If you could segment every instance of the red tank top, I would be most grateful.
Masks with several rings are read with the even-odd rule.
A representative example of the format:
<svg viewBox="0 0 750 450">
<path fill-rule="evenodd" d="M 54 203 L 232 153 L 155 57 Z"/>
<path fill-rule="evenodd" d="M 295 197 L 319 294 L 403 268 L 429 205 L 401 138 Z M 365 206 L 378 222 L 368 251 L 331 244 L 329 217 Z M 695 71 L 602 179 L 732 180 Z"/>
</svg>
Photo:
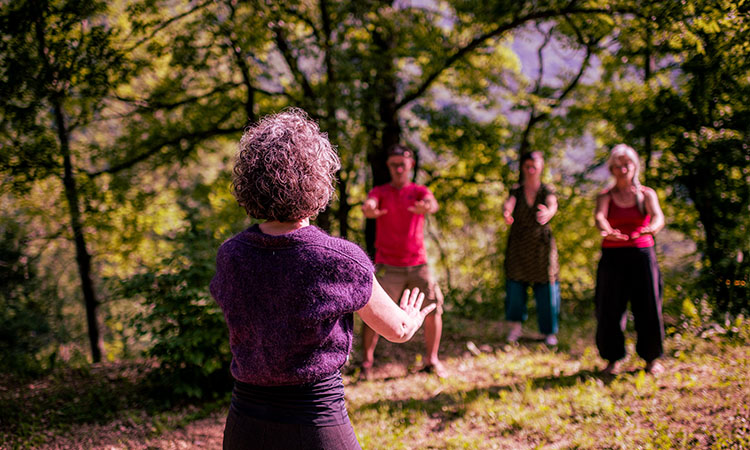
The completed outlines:
<svg viewBox="0 0 750 450">
<path fill-rule="evenodd" d="M 620 230 L 620 232 L 626 235 L 631 236 L 643 227 L 649 225 L 651 219 L 650 215 L 641 213 L 637 205 L 623 208 L 617 205 L 610 196 L 607 218 L 612 228 Z M 649 235 L 641 235 L 634 239 L 630 239 L 626 241 L 603 240 L 602 244 L 602 248 L 617 248 L 628 247 L 643 248 L 655 246 L 653 236 Z"/>
</svg>

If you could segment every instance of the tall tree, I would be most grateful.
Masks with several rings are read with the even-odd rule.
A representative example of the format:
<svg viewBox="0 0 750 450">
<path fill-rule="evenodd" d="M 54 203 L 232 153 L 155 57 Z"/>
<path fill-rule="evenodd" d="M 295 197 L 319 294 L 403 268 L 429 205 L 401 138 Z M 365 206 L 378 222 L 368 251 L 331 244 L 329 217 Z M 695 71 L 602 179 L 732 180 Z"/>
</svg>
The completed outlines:
<svg viewBox="0 0 750 450">
<path fill-rule="evenodd" d="M 104 107 L 104 97 L 119 83 L 128 79 L 134 69 L 114 44 L 118 32 L 107 24 L 106 3 L 97 1 L 5 1 L 0 11 L 1 57 L 3 61 L 0 77 L 0 138 L 4 150 L 0 161 L 6 180 L 4 186 L 21 190 L 30 188 L 30 184 L 49 177 L 57 177 L 62 182 L 72 240 L 75 244 L 77 266 L 84 300 L 92 358 L 95 363 L 101 360 L 100 335 L 97 313 L 99 303 L 92 278 L 91 252 L 87 246 L 86 221 L 81 202 L 81 165 L 94 156 L 86 153 L 76 145 L 78 135 L 86 132 L 86 127 Z"/>
<path fill-rule="evenodd" d="M 681 69 L 680 85 L 661 91 L 656 106 L 669 126 L 660 136 L 671 145 L 661 158 L 663 169 L 659 171 L 661 179 L 675 184 L 677 195 L 692 201 L 703 229 L 703 238 L 699 241 L 704 257 L 703 283 L 715 301 L 718 312 L 735 314 L 750 311 L 750 263 L 745 256 L 750 250 L 750 138 L 750 108 L 745 100 L 750 93 L 750 50 L 747 43 L 750 39 L 750 18 L 729 2 L 705 5 L 688 24 L 694 42 L 686 42 Z M 717 176 L 705 176 L 713 172 Z"/>
</svg>

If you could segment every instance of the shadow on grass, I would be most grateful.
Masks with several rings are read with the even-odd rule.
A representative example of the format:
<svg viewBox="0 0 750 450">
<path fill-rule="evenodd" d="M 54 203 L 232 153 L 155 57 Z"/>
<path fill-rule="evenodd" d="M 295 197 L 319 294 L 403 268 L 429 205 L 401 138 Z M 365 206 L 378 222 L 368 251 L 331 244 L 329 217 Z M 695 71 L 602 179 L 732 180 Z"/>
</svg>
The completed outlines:
<svg viewBox="0 0 750 450">
<path fill-rule="evenodd" d="M 456 314 L 444 313 L 442 336 L 439 349 L 441 359 L 458 358 L 470 354 L 466 344 L 470 342 L 482 349 L 482 353 L 489 353 L 515 345 L 531 348 L 546 348 L 543 335 L 537 332 L 537 320 L 532 307 L 529 317 L 524 326 L 524 333 L 518 343 L 510 344 L 506 341 L 507 331 L 507 322 L 498 318 L 469 318 Z M 593 342 L 596 323 L 593 316 L 593 302 L 578 302 L 575 310 L 565 311 L 561 316 L 559 339 L 559 344 L 553 347 L 556 351 L 579 355 L 583 353 L 580 342 L 587 344 Z M 423 358 L 425 351 L 423 328 L 407 343 L 395 344 L 380 338 L 375 355 L 375 366 L 394 362 L 402 364 L 407 368 L 413 366 L 416 358 Z M 361 320 L 357 318 L 355 322 L 355 335 L 349 365 L 344 368 L 344 375 L 357 375 L 362 359 L 361 332 Z M 380 379 L 391 379 L 395 377 L 386 378 L 376 377 Z"/>
<path fill-rule="evenodd" d="M 46 430 L 64 430 L 83 423 L 105 423 L 122 416 L 125 411 L 132 410 L 144 411 L 151 416 L 183 405 L 204 403 L 208 406 L 212 400 L 187 399 L 171 395 L 169 388 L 154 381 L 159 374 L 149 365 L 134 363 L 103 363 L 83 368 L 71 368 L 59 369 L 45 377 L 32 380 L 16 380 L 5 377 L 0 384 L 0 409 L 3 413 L 0 422 L 0 434 L 17 438 L 32 437 Z"/>
<path fill-rule="evenodd" d="M 539 377 L 532 379 L 531 386 L 537 389 L 553 389 L 571 387 L 582 382 L 584 382 L 588 379 L 595 379 L 599 380 L 605 385 L 609 385 L 616 379 L 618 375 L 613 375 L 604 373 L 598 370 L 582 370 L 570 375 Z"/>
<path fill-rule="evenodd" d="M 520 392 L 530 388 L 536 390 L 551 390 L 570 387 L 585 382 L 590 379 L 600 380 L 604 385 L 609 385 L 617 376 L 604 374 L 598 371 L 586 370 L 581 370 L 575 373 L 567 375 L 538 377 L 515 383 L 479 387 L 469 390 L 442 391 L 429 399 L 408 399 L 394 400 L 384 399 L 361 406 L 358 410 L 362 411 L 375 410 L 390 413 L 402 413 L 406 416 L 416 412 L 424 413 L 441 421 L 438 430 L 444 428 L 450 422 L 464 417 L 469 405 L 481 398 L 486 398 L 492 400 L 500 400 L 503 396 L 503 392 Z"/>
</svg>

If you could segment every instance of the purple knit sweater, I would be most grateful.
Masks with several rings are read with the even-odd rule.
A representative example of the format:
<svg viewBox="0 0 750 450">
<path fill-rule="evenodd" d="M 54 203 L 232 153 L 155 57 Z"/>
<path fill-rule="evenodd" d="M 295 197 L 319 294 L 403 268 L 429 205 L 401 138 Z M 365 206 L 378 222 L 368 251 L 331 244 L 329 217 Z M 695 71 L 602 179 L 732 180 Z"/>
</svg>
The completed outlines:
<svg viewBox="0 0 750 450">
<path fill-rule="evenodd" d="M 329 235 L 315 226 L 308 226 L 280 236 L 266 235 L 255 225 L 224 242 L 218 250 L 216 274 L 210 284 L 210 292 L 223 311 L 228 328 L 232 355 L 231 372 L 236 380 L 256 385 L 270 386 L 303 384 L 319 380 L 339 370 L 346 361 L 352 345 L 353 312 L 365 306 L 371 295 L 374 269 L 367 255 L 355 244 Z"/>
</svg>

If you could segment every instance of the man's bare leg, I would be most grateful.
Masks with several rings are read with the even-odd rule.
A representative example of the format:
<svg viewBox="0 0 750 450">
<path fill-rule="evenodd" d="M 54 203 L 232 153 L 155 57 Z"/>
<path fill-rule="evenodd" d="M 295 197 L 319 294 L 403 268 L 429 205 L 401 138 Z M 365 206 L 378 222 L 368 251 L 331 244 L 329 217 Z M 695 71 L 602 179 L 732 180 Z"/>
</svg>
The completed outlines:
<svg viewBox="0 0 750 450">
<path fill-rule="evenodd" d="M 440 377 L 444 377 L 446 375 L 444 367 L 439 359 L 439 348 L 442 332 L 442 315 L 433 312 L 426 317 L 424 321 L 425 344 L 426 356 L 425 368 L 429 369 L 435 373 Z"/>
<path fill-rule="evenodd" d="M 378 342 L 379 336 L 376 332 L 364 323 L 362 323 L 362 343 L 363 359 L 361 368 L 362 370 L 360 376 L 365 379 L 370 379 L 372 375 L 372 367 L 374 363 L 374 352 Z"/>
</svg>

